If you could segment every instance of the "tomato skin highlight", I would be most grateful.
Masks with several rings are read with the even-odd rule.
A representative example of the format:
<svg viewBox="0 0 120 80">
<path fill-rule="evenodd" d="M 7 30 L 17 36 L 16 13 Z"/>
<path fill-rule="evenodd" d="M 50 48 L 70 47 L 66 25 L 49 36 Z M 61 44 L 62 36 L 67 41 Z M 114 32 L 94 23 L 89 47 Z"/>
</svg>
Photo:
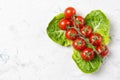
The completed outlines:
<svg viewBox="0 0 120 80">
<path fill-rule="evenodd" d="M 82 50 L 86 47 L 86 43 L 82 38 L 78 38 L 74 40 L 72 44 L 73 48 L 77 50 Z"/>
<path fill-rule="evenodd" d="M 76 27 L 77 28 L 79 28 L 84 26 L 84 22 L 85 22 L 83 17 L 81 16 L 75 16 L 75 20 L 73 19 L 72 18 L 72 23 L 73 27 L 75 23 Z M 76 24 L 77 21 L 79 23 Z"/>
<path fill-rule="evenodd" d="M 95 46 L 99 46 L 101 44 L 102 40 L 102 36 L 101 35 L 97 33 L 92 33 L 94 34 L 91 34 L 89 39 L 90 43 L 94 45 Z"/>
<path fill-rule="evenodd" d="M 108 53 L 109 51 L 107 46 L 105 45 L 99 45 L 101 46 L 97 46 L 96 49 L 98 51 L 101 56 L 101 57 L 105 57 Z"/>
<path fill-rule="evenodd" d="M 66 38 L 69 40 L 74 40 L 78 37 L 78 33 L 77 30 L 76 30 L 73 28 L 69 29 L 68 29 L 65 34 Z"/>
<path fill-rule="evenodd" d="M 86 48 L 81 52 L 81 56 L 84 60 L 89 61 L 93 59 L 95 55 L 94 56 L 94 52 L 92 48 Z"/>
<path fill-rule="evenodd" d="M 73 17 L 75 14 L 76 16 L 76 11 L 73 7 L 69 7 L 65 9 L 64 14 L 67 19 L 69 19 Z"/>
<path fill-rule="evenodd" d="M 66 30 L 68 25 L 69 27 L 71 23 L 70 22 L 70 21 L 64 18 L 60 20 L 58 26 L 59 24 L 59 28 L 62 30 Z"/>
<path fill-rule="evenodd" d="M 86 37 L 90 37 L 90 36 L 92 32 L 92 28 L 89 26 L 86 25 L 81 28 L 80 29 L 81 34 Z"/>
</svg>

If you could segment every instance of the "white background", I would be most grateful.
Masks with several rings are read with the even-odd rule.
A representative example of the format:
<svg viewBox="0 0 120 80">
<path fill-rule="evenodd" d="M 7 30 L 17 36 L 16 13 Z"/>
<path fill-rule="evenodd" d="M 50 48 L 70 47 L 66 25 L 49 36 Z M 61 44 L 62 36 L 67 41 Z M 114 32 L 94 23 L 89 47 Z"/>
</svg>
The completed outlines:
<svg viewBox="0 0 120 80">
<path fill-rule="evenodd" d="M 118 0 L 0 0 L 0 80 L 119 80 L 120 78 L 120 74 L 119 76 L 120 70 L 120 5 L 119 7 L 120 1 Z M 53 17 L 59 13 L 64 11 L 64 9 L 69 6 L 72 6 L 76 8 L 78 14 L 82 15 L 83 17 L 92 10 L 97 9 L 99 9 L 103 11 L 107 16 L 110 20 L 111 24 L 111 32 L 110 30 L 111 38 L 111 42 L 109 45 L 110 52 L 108 56 L 100 68 L 96 73 L 90 74 L 85 74 L 80 71 L 74 62 L 71 57 L 72 55 L 72 51 L 71 47 L 68 48 L 60 46 L 49 39 L 46 33 L 46 29 L 49 22 Z"/>
</svg>

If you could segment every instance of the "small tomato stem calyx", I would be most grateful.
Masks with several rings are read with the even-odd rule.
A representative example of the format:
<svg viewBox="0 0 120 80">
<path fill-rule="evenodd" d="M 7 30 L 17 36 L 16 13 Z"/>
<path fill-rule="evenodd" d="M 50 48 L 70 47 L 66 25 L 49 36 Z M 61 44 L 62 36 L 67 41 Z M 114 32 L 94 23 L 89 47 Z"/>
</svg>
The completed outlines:
<svg viewBox="0 0 120 80">
<path fill-rule="evenodd" d="M 97 55 L 100 59 L 101 63 L 103 62 L 103 59 L 100 55 L 100 54 L 96 49 L 93 44 L 90 43 L 87 37 L 83 36 L 80 32 L 80 27 L 79 25 L 77 29 L 76 25 L 76 21 L 75 16 L 77 15 L 73 15 L 72 19 L 75 21 L 74 24 L 74 26 L 70 28 L 74 28 L 78 33 L 78 36 L 85 40 L 85 42 L 89 45 L 90 45 L 93 50 Z M 77 23 L 77 25 L 78 25 L 78 24 Z"/>
</svg>

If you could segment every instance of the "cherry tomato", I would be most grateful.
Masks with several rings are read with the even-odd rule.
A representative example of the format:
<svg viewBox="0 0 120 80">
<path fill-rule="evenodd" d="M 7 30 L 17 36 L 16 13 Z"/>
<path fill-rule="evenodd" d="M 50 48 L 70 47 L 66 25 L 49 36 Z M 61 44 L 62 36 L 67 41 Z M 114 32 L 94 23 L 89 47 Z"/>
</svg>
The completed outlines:
<svg viewBox="0 0 120 80">
<path fill-rule="evenodd" d="M 76 11 L 73 7 L 69 7 L 65 9 L 64 13 L 65 17 L 69 19 L 73 17 L 73 15 L 76 15 Z"/>
<path fill-rule="evenodd" d="M 86 47 L 86 43 L 82 38 L 78 38 L 74 40 L 72 44 L 73 48 L 77 50 L 82 50 Z"/>
<path fill-rule="evenodd" d="M 91 34 L 89 39 L 90 43 L 94 45 L 95 46 L 101 45 L 100 44 L 102 41 L 102 36 L 101 35 L 97 33 L 92 33 L 94 34 Z"/>
<path fill-rule="evenodd" d="M 105 57 L 108 53 L 109 51 L 107 46 L 105 45 L 99 45 L 101 46 L 97 46 L 96 50 L 100 53 L 101 57 Z"/>
<path fill-rule="evenodd" d="M 89 61 L 93 59 L 94 57 L 94 52 L 92 48 L 86 48 L 81 52 L 81 56 L 84 60 Z"/>
<path fill-rule="evenodd" d="M 68 25 L 69 27 L 70 25 L 70 21 L 64 18 L 60 20 L 58 26 L 59 24 L 59 28 L 62 30 L 66 30 Z"/>
<path fill-rule="evenodd" d="M 82 27 L 84 24 L 84 18 L 81 16 L 75 16 L 75 20 L 73 19 L 72 18 L 72 23 L 73 27 L 75 23 L 76 27 L 77 28 Z"/>
<path fill-rule="evenodd" d="M 83 36 L 88 37 L 90 36 L 92 32 L 92 28 L 89 26 L 85 25 L 84 27 L 80 28 L 80 31 Z"/>
<path fill-rule="evenodd" d="M 78 32 L 73 28 L 69 29 L 68 29 L 65 34 L 66 38 L 70 40 L 75 40 L 78 36 Z"/>
</svg>

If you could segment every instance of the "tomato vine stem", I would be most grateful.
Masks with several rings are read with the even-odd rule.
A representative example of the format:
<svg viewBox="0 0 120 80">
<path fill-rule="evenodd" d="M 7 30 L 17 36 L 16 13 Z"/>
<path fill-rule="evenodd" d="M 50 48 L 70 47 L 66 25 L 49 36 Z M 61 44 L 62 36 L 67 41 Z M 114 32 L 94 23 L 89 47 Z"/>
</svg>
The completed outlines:
<svg viewBox="0 0 120 80">
<path fill-rule="evenodd" d="M 89 45 L 90 45 L 93 50 L 97 55 L 100 59 L 101 62 L 103 62 L 103 58 L 101 57 L 99 52 L 98 52 L 94 46 L 95 45 L 92 45 L 89 41 L 87 37 L 83 36 L 80 32 L 80 27 L 79 25 L 77 29 L 76 24 L 75 22 L 73 27 L 70 28 L 74 28 L 78 33 L 78 36 L 85 40 L 85 42 Z M 76 23 L 75 15 L 71 18 L 73 18 Z"/>
</svg>

